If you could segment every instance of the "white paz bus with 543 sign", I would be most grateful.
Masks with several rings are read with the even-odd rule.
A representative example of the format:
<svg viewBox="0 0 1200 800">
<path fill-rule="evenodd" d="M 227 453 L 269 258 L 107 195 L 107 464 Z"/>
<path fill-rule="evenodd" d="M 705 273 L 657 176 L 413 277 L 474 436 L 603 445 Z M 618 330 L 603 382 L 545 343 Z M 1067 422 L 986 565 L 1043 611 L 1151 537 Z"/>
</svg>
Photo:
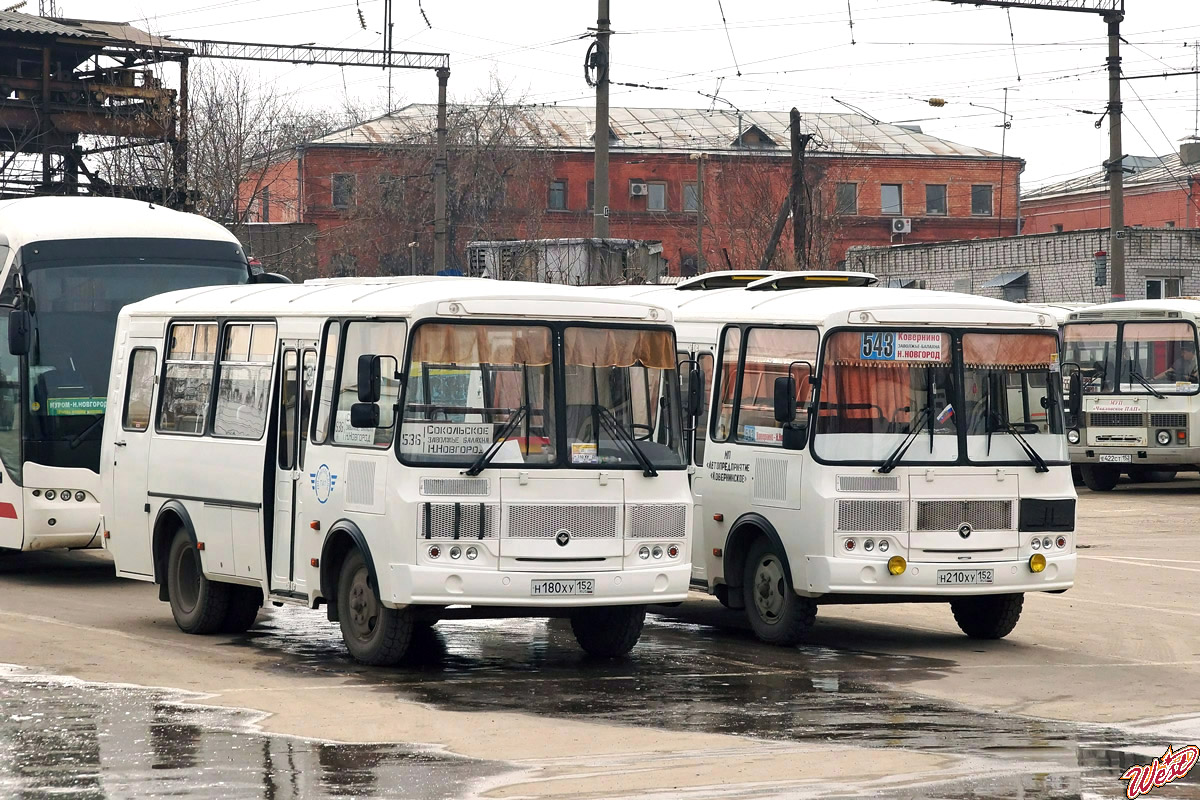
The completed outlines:
<svg viewBox="0 0 1200 800">
<path fill-rule="evenodd" d="M 156 582 L 180 629 L 194 633 L 245 630 L 265 601 L 327 607 L 353 657 L 370 664 L 395 664 L 411 645 L 413 627 L 449 617 L 566 616 L 582 648 L 599 657 L 624 654 L 638 641 L 647 604 L 681 602 L 689 591 L 691 510 L 674 335 L 665 310 L 638 301 L 592 298 L 583 290 L 462 277 L 317 281 L 298 286 L 223 288 L 169 293 L 125 308 L 118 323 L 108 415 L 103 438 L 105 542 L 121 576 Z"/>
</svg>

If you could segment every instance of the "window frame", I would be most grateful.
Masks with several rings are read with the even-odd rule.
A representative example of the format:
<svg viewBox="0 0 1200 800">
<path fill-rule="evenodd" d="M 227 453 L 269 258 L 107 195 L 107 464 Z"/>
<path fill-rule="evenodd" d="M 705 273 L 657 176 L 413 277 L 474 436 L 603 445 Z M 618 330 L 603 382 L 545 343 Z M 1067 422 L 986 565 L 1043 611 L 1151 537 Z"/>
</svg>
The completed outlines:
<svg viewBox="0 0 1200 800">
<path fill-rule="evenodd" d="M 990 218 L 995 216 L 995 184 L 971 184 L 971 216 L 976 217 L 986 217 Z M 984 188 L 988 189 L 988 212 L 976 212 L 975 196 L 976 189 L 982 189 Z"/>
<path fill-rule="evenodd" d="M 357 173 L 347 172 L 339 172 L 337 173 L 331 173 L 330 182 L 330 206 L 337 210 L 348 210 L 357 206 Z M 351 179 L 349 202 L 341 205 L 337 204 L 338 187 L 339 179 L 344 180 L 348 178 Z"/>
<path fill-rule="evenodd" d="M 837 216 L 859 216 L 860 183 L 853 181 L 842 181 L 835 184 L 834 208 L 834 214 Z M 852 187 L 853 193 L 853 202 L 852 207 L 848 210 L 843 208 L 839 194 L 842 187 Z"/>
<path fill-rule="evenodd" d="M 733 413 L 730 418 L 728 437 L 720 443 L 730 443 L 742 446 L 763 448 L 773 451 L 782 450 L 782 445 L 743 441 L 738 439 L 736 435 L 743 406 L 743 392 L 745 385 L 745 362 L 747 349 L 752 333 L 757 330 L 811 331 L 816 337 L 815 357 L 819 357 L 822 344 L 820 329 L 816 326 L 808 325 L 743 323 L 745 324 L 729 325 L 725 328 L 739 328 L 741 332 L 738 354 L 736 387 L 732 400 Z M 716 375 L 718 374 L 714 365 L 714 375 L 713 398 L 717 397 Z M 810 399 L 816 387 L 816 383 L 810 381 L 809 388 Z M 797 418 L 807 412 L 797 405 Z M 817 364 L 813 364 L 810 377 L 814 376 Z M 723 355 L 724 331 L 721 339 Z M 802 449 L 808 449 L 807 444 Z M 806 359 L 792 359 L 802 361 Z"/>
<path fill-rule="evenodd" d="M 646 181 L 647 189 L 646 199 L 647 203 L 646 210 L 650 212 L 669 212 L 669 190 L 668 181 L 656 180 L 654 181 Z M 651 204 L 653 196 L 651 188 L 655 186 L 662 186 L 662 208 L 655 207 Z"/>
<path fill-rule="evenodd" d="M 130 352 L 129 364 L 127 370 L 124 395 L 122 407 L 122 430 L 129 432 L 144 433 L 149 431 L 151 422 L 155 415 L 156 398 L 154 396 L 154 391 L 158 381 L 158 373 L 157 350 L 151 346 L 136 346 Z M 148 352 L 153 354 L 154 361 L 151 372 L 151 401 L 147 410 L 148 415 L 145 427 L 140 428 L 128 426 L 129 403 L 131 392 L 133 371 L 137 357 L 140 352 Z"/>
<path fill-rule="evenodd" d="M 313 435 L 309 444 L 357 449 L 379 453 L 395 448 L 399 437 L 393 434 L 391 443 L 386 447 L 349 442 L 336 442 L 333 437 L 338 409 L 334 401 L 339 396 L 344 367 L 345 348 L 347 340 L 346 332 L 350 323 L 402 323 L 405 327 L 404 358 L 410 349 L 410 341 L 414 327 L 409 317 L 346 316 L 330 318 L 326 323 L 322 338 L 318 364 L 318 385 L 313 397 L 313 409 L 319 408 L 320 389 L 325 357 L 325 337 L 330 325 L 337 324 L 339 328 L 339 337 L 336 368 L 332 386 L 334 390 L 331 400 L 330 412 L 325 437 L 318 443 Z M 398 397 L 398 411 L 403 409 L 403 398 L 407 387 L 409 374 L 406 362 L 398 358 L 398 365 L 405 362 L 405 368 L 401 373 L 401 387 Z M 400 417 L 398 413 L 389 429 L 398 432 Z M 311 425 L 315 434 L 317 415 L 313 413 Z"/>
<path fill-rule="evenodd" d="M 904 192 L 902 183 L 880 183 L 880 198 L 881 196 L 880 211 L 881 215 L 886 216 L 903 216 L 904 208 Z M 885 189 L 890 187 L 895 187 L 897 191 L 897 211 L 892 211 L 887 210 L 883 194 Z"/>
<path fill-rule="evenodd" d="M 548 183 L 547 208 L 548 211 L 569 211 L 569 205 L 568 192 L 569 184 L 567 178 L 552 178 Z M 561 184 L 562 206 L 554 206 L 553 199 L 555 195 L 555 184 Z"/>
<path fill-rule="evenodd" d="M 207 318 L 172 318 L 167 320 L 163 351 L 164 355 L 160 370 L 158 397 L 155 404 L 154 425 L 156 435 L 202 438 L 210 434 L 215 407 L 214 394 L 217 383 L 217 362 L 222 342 L 222 318 L 205 317 Z M 161 425 L 166 382 L 166 374 L 169 364 L 178 364 L 207 365 L 212 368 L 202 430 L 198 432 L 187 432 L 164 430 Z M 203 361 L 192 358 L 185 360 L 173 360 L 169 358 L 172 329 L 177 325 L 191 325 L 193 329 L 193 337 L 190 355 L 195 356 L 195 327 L 209 324 L 216 325 L 217 334 L 213 357 L 208 361 Z"/>
<path fill-rule="evenodd" d="M 317 384 L 312 399 L 312 409 L 319 412 L 320 405 L 321 389 L 324 384 L 329 331 L 336 327 L 338 334 L 337 351 L 334 355 L 334 370 L 330 385 L 336 390 L 338 383 L 338 373 L 343 337 L 341 326 L 342 318 L 335 317 L 327 319 L 322 328 L 322 334 L 318 342 Z M 320 430 L 318 413 L 311 413 L 309 439 L 311 444 L 319 446 L 329 443 L 329 434 L 335 410 L 332 405 L 332 395 L 330 411 L 324 430 Z"/>
<path fill-rule="evenodd" d="M 948 184 L 925 184 L 926 193 L 925 216 L 949 216 L 948 189 Z M 932 211 L 930 208 L 930 189 L 941 189 L 941 211 Z"/>
<path fill-rule="evenodd" d="M 1146 299 L 1151 300 L 1168 300 L 1177 298 L 1182 296 L 1183 288 L 1183 276 L 1145 276 L 1146 292 Z M 1151 283 L 1157 283 L 1159 286 L 1159 296 L 1156 298 L 1150 298 L 1149 288 Z M 1169 282 L 1175 282 L 1176 294 L 1168 294 L 1168 288 Z"/>
<path fill-rule="evenodd" d="M 213 394 L 211 412 L 211 421 L 204 435 L 210 435 L 215 439 L 229 439 L 241 441 L 262 441 L 270 427 L 271 419 L 270 407 L 274 400 L 274 372 L 278 361 L 279 339 L 277 320 L 227 318 L 219 322 L 218 339 L 213 386 Z M 219 398 L 220 383 L 226 363 L 237 366 L 269 367 L 271 378 L 268 383 L 268 408 L 262 432 L 256 437 L 237 436 L 228 434 L 219 434 L 215 433 L 216 409 Z M 255 327 L 261 325 L 270 325 L 274 330 L 271 361 L 226 362 L 222 359 L 223 349 L 227 341 L 227 332 L 229 327 L 243 324 L 250 328 L 250 338 L 247 343 L 248 358 L 252 356 L 253 340 Z"/>
<path fill-rule="evenodd" d="M 682 184 L 681 203 L 681 211 L 684 213 L 697 214 L 700 212 L 700 188 L 698 182 L 686 182 Z M 693 206 L 689 208 L 688 203 L 688 198 L 689 190 L 691 190 L 693 201 Z"/>
</svg>

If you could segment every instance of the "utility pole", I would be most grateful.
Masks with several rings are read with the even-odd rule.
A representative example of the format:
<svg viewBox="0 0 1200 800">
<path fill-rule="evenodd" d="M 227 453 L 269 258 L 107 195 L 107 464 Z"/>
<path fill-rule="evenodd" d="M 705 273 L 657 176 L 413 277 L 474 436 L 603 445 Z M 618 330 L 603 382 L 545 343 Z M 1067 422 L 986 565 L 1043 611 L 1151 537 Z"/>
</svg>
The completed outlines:
<svg viewBox="0 0 1200 800">
<path fill-rule="evenodd" d="M 703 245 L 704 205 L 704 172 L 703 168 L 704 160 L 704 153 L 696 153 L 695 157 L 697 161 L 697 188 L 696 192 L 697 212 L 697 274 L 701 274 L 707 271 L 705 264 Z"/>
<path fill-rule="evenodd" d="M 447 258 L 447 173 L 448 164 L 447 143 L 447 85 L 450 72 L 449 67 L 441 67 L 436 72 L 439 85 L 438 116 L 436 135 L 436 152 L 434 166 L 435 207 L 434 212 L 434 267 L 435 273 L 445 270 Z"/>
<path fill-rule="evenodd" d="M 609 0 L 598 0 L 598 15 L 596 33 L 596 47 L 591 66 L 595 68 L 595 82 L 596 94 L 595 113 L 596 121 L 594 139 L 595 154 L 594 158 L 593 237 L 606 239 L 609 235 L 609 68 L 610 27 L 609 10 Z"/>
<path fill-rule="evenodd" d="M 807 228 L 808 205 L 804 173 L 804 153 L 812 135 L 800 134 L 800 114 L 797 108 L 793 107 L 790 112 L 791 178 L 790 200 L 793 223 L 793 238 L 794 258 L 797 269 L 806 270 L 810 268 L 808 261 Z"/>
<path fill-rule="evenodd" d="M 1122 122 L 1123 108 L 1121 98 L 1120 22 L 1123 18 L 1123 13 L 1115 12 L 1105 16 L 1108 27 L 1108 48 L 1109 100 L 1107 110 L 1110 128 L 1109 159 L 1105 165 L 1109 183 L 1110 201 L 1110 228 L 1111 300 L 1115 302 L 1126 300 L 1125 263 L 1125 236 L 1123 190 L 1124 171 L 1122 145 Z"/>
</svg>

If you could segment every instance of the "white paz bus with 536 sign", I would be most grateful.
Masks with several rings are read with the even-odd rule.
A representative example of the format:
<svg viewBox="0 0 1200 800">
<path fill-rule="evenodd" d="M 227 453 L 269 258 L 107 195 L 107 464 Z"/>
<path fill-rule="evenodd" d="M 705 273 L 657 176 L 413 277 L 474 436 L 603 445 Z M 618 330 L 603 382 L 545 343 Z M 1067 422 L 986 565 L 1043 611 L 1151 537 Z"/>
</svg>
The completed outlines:
<svg viewBox="0 0 1200 800">
<path fill-rule="evenodd" d="M 409 647 L 413 627 L 447 617 L 568 616 L 579 645 L 596 656 L 628 653 L 640 636 L 646 604 L 681 602 L 689 590 L 691 517 L 674 335 L 666 310 L 637 301 L 590 298 L 584 290 L 463 277 L 317 281 L 298 286 L 228 287 L 170 293 L 127 307 L 119 319 L 109 401 L 103 444 L 105 541 L 121 576 L 156 582 L 180 629 L 195 633 L 245 630 L 265 601 L 327 607 L 353 657 L 370 664 L 395 664 Z"/>
<path fill-rule="evenodd" d="M 800 641 L 813 622 L 820 603 L 948 602 L 962 631 L 975 638 L 1000 638 L 1015 628 L 1026 592 L 1063 592 L 1073 585 L 1075 499 L 1064 437 L 1057 325 L 1051 316 L 1018 305 L 969 295 L 868 287 L 873 278 L 862 273 L 798 273 L 712 290 L 688 282 L 673 288 L 625 289 L 623 294 L 672 308 L 680 346 L 711 387 L 711 408 L 701 413 L 692 450 L 695 515 L 693 579 L 728 606 L 745 610 L 758 637 L 784 645 Z"/>
</svg>

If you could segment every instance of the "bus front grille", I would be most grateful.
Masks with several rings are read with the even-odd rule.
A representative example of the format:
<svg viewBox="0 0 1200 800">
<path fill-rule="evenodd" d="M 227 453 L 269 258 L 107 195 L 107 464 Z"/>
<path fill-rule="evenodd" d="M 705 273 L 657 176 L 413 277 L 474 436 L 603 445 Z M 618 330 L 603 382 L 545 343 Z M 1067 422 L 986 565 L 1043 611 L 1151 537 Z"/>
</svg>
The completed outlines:
<svg viewBox="0 0 1200 800">
<path fill-rule="evenodd" d="M 618 538 L 618 506 L 606 506 L 513 505 L 508 509 L 508 523 L 505 536 L 511 538 L 554 539 L 560 531 L 566 530 L 571 538 Z"/>
<path fill-rule="evenodd" d="M 1013 503 L 1009 500 L 938 500 L 936 501 L 918 501 L 917 506 L 917 531 L 957 531 L 964 523 L 976 530 L 1013 530 Z"/>
<path fill-rule="evenodd" d="M 419 505 L 418 524 L 418 534 L 425 539 L 477 539 L 496 538 L 498 533 L 499 515 L 497 506 L 479 503 L 423 503 Z"/>
<path fill-rule="evenodd" d="M 1187 414 L 1183 413 L 1153 413 L 1150 417 L 1150 426 L 1156 428 L 1187 428 Z"/>
<path fill-rule="evenodd" d="M 880 501 L 858 500 L 838 500 L 837 527 L 839 531 L 852 532 L 882 532 L 903 530 L 903 502 L 896 500 Z"/>
<path fill-rule="evenodd" d="M 687 506 L 675 504 L 632 505 L 629 510 L 629 520 L 626 536 L 630 538 L 653 538 L 682 539 L 687 537 Z"/>
<path fill-rule="evenodd" d="M 1120 412 L 1093 412 L 1088 414 L 1088 426 L 1093 427 L 1145 427 L 1145 417 L 1142 413 Z"/>
</svg>

